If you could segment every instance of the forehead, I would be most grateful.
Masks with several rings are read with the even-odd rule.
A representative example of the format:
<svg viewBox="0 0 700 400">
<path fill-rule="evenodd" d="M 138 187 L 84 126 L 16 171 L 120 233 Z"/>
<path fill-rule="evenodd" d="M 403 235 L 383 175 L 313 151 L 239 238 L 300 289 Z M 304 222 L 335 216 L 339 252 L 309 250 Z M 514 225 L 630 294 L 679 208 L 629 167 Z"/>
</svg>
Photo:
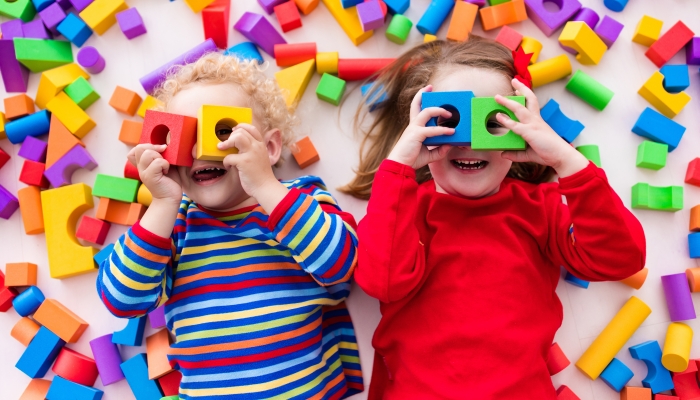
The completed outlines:
<svg viewBox="0 0 700 400">
<path fill-rule="evenodd" d="M 440 68 L 430 80 L 429 83 L 433 85 L 433 91 L 472 91 L 476 97 L 492 97 L 498 94 L 504 95 L 511 94 L 513 90 L 509 78 L 501 73 L 493 70 L 460 65 L 452 65 Z"/>
<path fill-rule="evenodd" d="M 195 83 L 185 87 L 174 96 L 168 104 L 166 111 L 173 114 L 183 115 L 197 118 L 198 112 L 202 105 L 215 105 L 235 107 L 251 107 L 250 100 L 247 94 L 244 93 L 238 85 L 232 83 L 210 84 L 205 84 Z"/>
</svg>

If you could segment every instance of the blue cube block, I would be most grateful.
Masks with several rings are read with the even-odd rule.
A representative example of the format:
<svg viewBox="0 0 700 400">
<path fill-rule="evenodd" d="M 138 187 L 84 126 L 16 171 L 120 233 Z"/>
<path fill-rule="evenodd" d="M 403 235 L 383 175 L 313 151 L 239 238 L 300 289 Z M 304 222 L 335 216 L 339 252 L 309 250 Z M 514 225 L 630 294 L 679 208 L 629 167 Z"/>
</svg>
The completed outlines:
<svg viewBox="0 0 700 400">
<path fill-rule="evenodd" d="M 66 17 L 57 27 L 57 31 L 78 47 L 81 47 L 85 42 L 93 33 L 89 26 L 81 19 L 73 13 L 69 13 Z"/>
<path fill-rule="evenodd" d="M 471 101 L 474 96 L 473 92 L 469 91 L 457 91 L 453 92 L 424 92 L 422 95 L 421 108 L 436 107 L 443 108 L 452 113 L 451 119 L 458 120 L 454 134 L 427 138 L 422 144 L 429 146 L 438 146 L 444 144 L 449 144 L 458 146 L 463 145 L 469 145 L 471 142 Z M 425 126 L 437 126 L 437 119 L 433 117 Z"/>
<path fill-rule="evenodd" d="M 618 392 L 620 392 L 631 379 L 635 375 L 624 363 L 614 357 L 613 359 L 603 371 L 600 376 L 600 377 L 609 387 Z"/>
<path fill-rule="evenodd" d="M 108 258 L 112 251 L 115 245 L 111 243 L 107 245 L 96 254 L 95 253 L 94 259 L 98 266 L 102 264 L 102 262 Z"/>
<path fill-rule="evenodd" d="M 416 28 L 423 34 L 430 34 L 435 35 L 448 16 L 455 5 L 455 0 L 432 0 L 425 12 L 418 22 Z"/>
<path fill-rule="evenodd" d="M 160 399 L 162 395 L 158 386 L 155 380 L 149 380 L 148 368 L 145 354 L 137 354 L 137 355 L 122 363 L 121 368 L 132 391 L 136 399 L 137 400 L 147 400 Z"/>
<path fill-rule="evenodd" d="M 567 271 L 565 278 L 565 281 L 572 285 L 585 289 L 589 288 L 588 287 L 590 282 L 576 277 L 569 272 Z"/>
<path fill-rule="evenodd" d="M 12 144 L 17 144 L 23 142 L 27 136 L 38 136 L 49 133 L 50 123 L 50 117 L 47 110 L 43 110 L 12 121 L 5 124 L 5 132 L 8 139 Z"/>
<path fill-rule="evenodd" d="M 233 56 L 237 58 L 242 61 L 245 60 L 256 60 L 260 65 L 265 61 L 254 43 L 250 42 L 243 42 L 238 44 L 231 47 L 224 52 L 224 55 L 228 55 Z"/>
<path fill-rule="evenodd" d="M 67 380 L 59 376 L 55 376 L 46 395 L 46 400 L 101 400 L 103 395 L 103 391 L 76 383 Z"/>
<path fill-rule="evenodd" d="M 46 8 L 50 5 L 56 1 L 54 0 L 32 0 L 32 2 L 37 12 L 39 12 Z"/>
<path fill-rule="evenodd" d="M 578 121 L 570 119 L 561 111 L 559 103 L 552 99 L 550 99 L 540 111 L 542 117 L 549 126 L 561 137 L 569 143 L 573 142 L 580 133 L 584 129 L 584 125 Z"/>
<path fill-rule="evenodd" d="M 638 135 L 660 143 L 668 144 L 669 148 L 669 152 L 673 151 L 678 145 L 686 129 L 686 128 L 656 111 L 648 107 L 640 115 L 631 131 Z"/>
<path fill-rule="evenodd" d="M 688 66 L 684 64 L 679 65 L 664 65 L 660 70 L 661 74 L 664 75 L 663 85 L 666 91 L 673 93 L 677 93 L 682 91 L 689 87 L 690 84 Z"/>
<path fill-rule="evenodd" d="M 357 5 L 358 4 L 362 3 L 364 0 L 341 0 L 342 7 L 345 8 L 349 8 Z"/>
<path fill-rule="evenodd" d="M 146 320 L 146 316 L 129 319 L 125 328 L 120 331 L 114 333 L 112 339 L 112 343 L 130 346 L 141 346 Z"/>
<path fill-rule="evenodd" d="M 409 8 L 410 4 L 410 0 L 384 0 L 384 2 L 387 6 L 388 12 L 392 14 L 403 14 Z"/>
<path fill-rule="evenodd" d="M 48 329 L 42 326 L 27 347 L 15 366 L 17 368 L 31 378 L 42 378 L 46 373 L 65 344 L 65 342 Z"/>
<path fill-rule="evenodd" d="M 700 233 L 690 233 L 688 236 L 688 240 L 689 254 L 690 258 L 700 258 Z"/>
<path fill-rule="evenodd" d="M 661 361 L 662 353 L 659 343 L 655 340 L 651 340 L 634 346 L 629 347 L 630 354 L 635 359 L 643 361 L 647 367 L 648 371 L 647 375 L 642 381 L 643 386 L 651 389 L 654 394 L 664 391 L 674 389 L 674 384 L 670 372 L 663 365 Z"/>
<path fill-rule="evenodd" d="M 378 85 L 376 88 L 374 83 L 368 83 L 360 87 L 362 96 L 366 99 L 365 103 L 370 107 L 370 112 L 372 112 L 379 108 L 383 107 L 385 103 L 388 98 L 387 93 L 383 90 L 383 85 Z"/>
<path fill-rule="evenodd" d="M 24 317 L 28 316 L 36 311 L 45 299 L 45 297 L 40 289 L 35 286 L 31 286 L 14 298 L 12 303 L 15 310 L 20 316 Z"/>
</svg>

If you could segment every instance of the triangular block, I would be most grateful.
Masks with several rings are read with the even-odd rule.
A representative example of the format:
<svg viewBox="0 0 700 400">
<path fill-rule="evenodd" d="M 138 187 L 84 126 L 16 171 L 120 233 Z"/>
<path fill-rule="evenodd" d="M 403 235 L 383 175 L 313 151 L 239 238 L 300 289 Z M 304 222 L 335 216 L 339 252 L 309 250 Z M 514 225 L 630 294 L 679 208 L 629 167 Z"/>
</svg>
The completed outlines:
<svg viewBox="0 0 700 400">
<path fill-rule="evenodd" d="M 301 63 L 280 71 L 275 74 L 275 77 L 279 86 L 285 93 L 285 99 L 288 106 L 291 106 L 300 100 L 309 83 L 311 78 L 315 71 L 315 60 L 311 59 Z"/>
<path fill-rule="evenodd" d="M 58 119 L 58 118 L 52 115 L 51 118 L 49 135 L 48 140 L 48 146 L 46 160 L 46 169 L 51 166 L 77 144 L 78 144 L 85 148 L 85 144 L 71 133 Z"/>
</svg>

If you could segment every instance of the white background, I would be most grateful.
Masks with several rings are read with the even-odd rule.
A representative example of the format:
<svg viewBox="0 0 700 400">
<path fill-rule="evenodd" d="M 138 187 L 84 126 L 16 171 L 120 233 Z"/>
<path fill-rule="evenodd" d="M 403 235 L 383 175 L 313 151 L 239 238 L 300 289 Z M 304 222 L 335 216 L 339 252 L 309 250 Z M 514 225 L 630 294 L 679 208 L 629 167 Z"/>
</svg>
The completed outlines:
<svg viewBox="0 0 700 400">
<path fill-rule="evenodd" d="M 635 167 L 636 149 L 642 139 L 630 131 L 642 110 L 649 105 L 636 92 L 657 68 L 643 55 L 646 48 L 630 41 L 636 24 L 645 13 L 665 21 L 663 33 L 680 18 L 694 31 L 700 33 L 700 3 L 690 0 L 632 0 L 621 14 L 604 8 L 602 0 L 582 0 L 583 4 L 604 15 L 609 14 L 626 25 L 622 35 L 597 66 L 582 66 L 570 56 L 574 70 L 581 68 L 616 93 L 604 112 L 599 112 L 564 90 L 564 80 L 536 89 L 541 105 L 553 96 L 567 115 L 582 122 L 586 127 L 574 144 L 596 144 L 600 146 L 602 162 L 612 185 L 626 204 L 630 204 L 630 188 L 638 181 L 660 186 L 685 185 L 685 208 L 677 213 L 634 210 L 646 231 L 648 279 L 639 292 L 617 282 L 594 283 L 586 290 L 561 283 L 557 290 L 564 307 L 564 321 L 555 338 L 573 364 L 552 378 L 555 387 L 565 383 L 583 399 L 618 399 L 619 395 L 599 380 L 591 381 L 573 366 L 579 356 L 631 295 L 639 296 L 654 311 L 617 356 L 636 373 L 630 385 L 639 386 L 646 373 L 645 364 L 630 357 L 627 347 L 648 340 L 658 340 L 662 347 L 669 318 L 660 280 L 662 275 L 682 272 L 697 265 L 688 255 L 686 238 L 690 208 L 700 201 L 700 188 L 683 184 L 687 163 L 700 154 L 696 99 L 674 120 L 688 128 L 677 150 L 669 155 L 667 166 L 656 172 Z M 83 139 L 87 148 L 100 165 L 93 171 L 80 170 L 73 175 L 73 182 L 92 184 L 97 173 L 121 176 L 128 147 L 117 139 L 123 116 L 107 105 L 116 84 L 144 93 L 137 79 L 201 42 L 203 38 L 200 15 L 196 15 L 180 0 L 128 0 L 129 5 L 138 8 L 148 29 L 147 34 L 129 42 L 116 25 L 102 36 L 93 35 L 85 44 L 96 47 L 105 57 L 108 66 L 101 74 L 93 76 L 90 81 L 102 98 L 87 110 L 98 126 Z M 299 137 L 309 134 L 322 160 L 301 172 L 292 159 L 278 171 L 279 178 L 290 178 L 305 174 L 321 175 L 344 209 L 352 212 L 358 221 L 364 216 L 366 203 L 338 193 L 336 188 L 349 181 L 358 162 L 359 139 L 352 133 L 351 120 L 360 98 L 358 84 L 349 83 L 342 109 L 317 99 L 313 92 L 320 78 L 315 75 L 297 109 L 303 123 Z M 51 279 L 49 275 L 44 235 L 26 236 L 18 212 L 9 220 L 0 220 L 0 263 L 29 261 L 39 265 L 39 286 L 47 298 L 55 298 L 91 324 L 79 342 L 68 346 L 91 356 L 88 340 L 122 328 L 126 323 L 110 315 L 96 295 L 94 273 L 62 280 Z M 341 57 L 395 57 L 422 41 L 422 36 L 414 27 L 406 44 L 398 45 L 386 40 L 383 29 L 357 48 L 352 44 L 322 3 L 310 16 L 303 16 L 303 27 L 283 35 L 289 43 L 315 41 L 319 51 L 339 51 Z M 10 330 L 19 317 L 12 309 L 0 315 L 0 398 L 17 399 L 30 380 L 13 366 L 25 348 L 10 336 Z M 366 386 L 370 380 L 373 355 L 371 337 L 380 317 L 378 303 L 356 286 L 348 302 L 357 332 Z M 2 139 L 0 147 L 13 157 L 0 171 L 0 184 L 14 193 L 24 185 L 17 181 L 23 160 L 16 155 L 20 147 Z M 540 59 L 546 59 L 562 53 L 555 36 L 547 39 L 531 21 L 511 25 L 520 32 L 536 38 L 545 44 Z M 246 11 L 265 13 L 255 0 L 232 0 L 230 27 Z M 111 400 L 133 398 L 125 380 L 107 387 L 104 399 Z M 428 5 L 428 0 L 413 0 L 406 16 L 416 23 Z M 698 66 L 692 66 L 689 95 L 699 98 Z M 125 227 L 113 225 L 106 242 L 113 242 L 124 232 Z M 32 74 L 28 94 L 34 97 L 40 75 Z M 146 349 L 124 347 L 121 354 L 126 359 Z M 229 46 L 245 39 L 229 28 Z M 685 63 L 685 55 L 680 53 L 671 62 Z M 437 36 L 444 39 L 447 27 L 446 22 Z M 688 321 L 693 330 L 700 327 L 700 321 Z M 700 357 L 700 349 L 694 346 L 691 357 Z M 273 62 L 268 71 L 270 76 L 278 69 Z M 498 30 L 492 30 L 485 35 L 494 38 Z M 483 34 L 479 21 L 474 33 Z M 268 18 L 278 27 L 275 15 Z M 0 84 L 0 97 L 7 96 Z M 354 399 L 367 398 L 364 392 Z M 153 333 L 149 325 L 146 335 Z M 102 388 L 99 378 L 95 386 Z"/>
</svg>

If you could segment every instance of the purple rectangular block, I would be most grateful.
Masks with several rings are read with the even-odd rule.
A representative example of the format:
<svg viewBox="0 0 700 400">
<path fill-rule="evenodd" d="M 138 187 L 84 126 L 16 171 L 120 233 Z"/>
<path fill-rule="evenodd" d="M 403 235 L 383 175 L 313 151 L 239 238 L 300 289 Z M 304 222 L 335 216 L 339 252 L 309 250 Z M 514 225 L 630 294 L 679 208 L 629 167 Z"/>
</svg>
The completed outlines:
<svg viewBox="0 0 700 400">
<path fill-rule="evenodd" d="M 41 19 L 48 30 L 57 35 L 58 33 L 56 29 L 59 23 L 63 21 L 66 17 L 66 13 L 58 3 L 54 3 L 38 13 Z"/>
<path fill-rule="evenodd" d="M 576 14 L 582 7 L 581 3 L 577 0 L 553 0 L 559 7 L 559 11 L 550 11 L 544 6 L 545 0 L 525 0 L 525 4 L 527 8 L 527 13 L 529 17 L 540 29 L 546 36 L 550 36 Z"/>
<path fill-rule="evenodd" d="M 125 378 L 120 366 L 122 362 L 121 356 L 117 345 L 112 342 L 112 334 L 108 334 L 94 339 L 89 342 L 98 371 L 103 385 L 106 386 L 119 381 Z"/>
<path fill-rule="evenodd" d="M 213 40 L 210 38 L 194 48 L 174 59 L 143 77 L 139 80 L 147 94 L 153 94 L 156 88 L 164 79 L 169 69 L 177 65 L 184 65 L 193 62 L 202 57 L 206 53 L 219 51 Z"/>
<path fill-rule="evenodd" d="M 70 0 L 57 0 L 56 3 L 57 3 L 61 6 L 64 11 L 68 11 L 72 6 Z"/>
<path fill-rule="evenodd" d="M 274 44 L 287 44 L 286 40 L 281 36 L 264 16 L 260 14 L 250 12 L 246 12 L 234 25 L 234 29 L 238 31 L 246 37 L 250 41 L 254 43 L 274 58 Z"/>
<path fill-rule="evenodd" d="M 93 0 L 68 0 L 77 11 L 80 12 L 93 2 Z"/>
<path fill-rule="evenodd" d="M 357 13 L 364 32 L 380 28 L 384 25 L 384 15 L 378 1 L 370 1 L 361 3 L 356 6 Z"/>
<path fill-rule="evenodd" d="M 130 8 L 115 15 L 120 28 L 126 37 L 130 40 L 147 32 L 147 31 L 142 18 L 136 8 Z"/>
<path fill-rule="evenodd" d="M 661 277 L 663 287 L 671 320 L 674 322 L 695 319 L 696 315 L 692 298 L 687 278 L 685 273 L 679 273 L 677 274 L 665 275 Z"/>
<path fill-rule="evenodd" d="M 609 49 L 612 46 L 619 36 L 624 26 L 624 25 L 610 17 L 606 15 L 600 23 L 595 30 L 595 32 L 601 39 L 606 45 Z"/>
<path fill-rule="evenodd" d="M 16 37 L 20 38 L 24 37 L 23 28 L 23 21 L 20 19 L 14 19 L 0 24 L 0 30 L 3 39 L 12 39 Z"/>
<path fill-rule="evenodd" d="M 26 159 L 38 162 L 45 162 L 46 155 L 47 149 L 48 144 L 45 142 L 32 136 L 27 136 L 23 142 L 19 151 L 18 155 Z"/>
<path fill-rule="evenodd" d="M 466 1 L 468 3 L 474 4 L 478 6 L 479 7 L 484 7 L 486 4 L 486 0 L 463 0 Z"/>
<path fill-rule="evenodd" d="M 164 310 L 164 306 L 162 306 L 157 308 L 148 314 L 150 324 L 153 329 L 159 329 L 166 326 L 166 323 Z"/>
<path fill-rule="evenodd" d="M 29 70 L 18 62 L 15 55 L 14 45 L 13 40 L 0 40 L 0 73 L 2 76 L 6 92 L 19 92 L 23 93 L 27 91 L 27 87 L 29 75 Z"/>
<path fill-rule="evenodd" d="M 690 65 L 700 65 L 700 37 L 694 37 L 686 46 L 686 63 Z"/>
<path fill-rule="evenodd" d="M 44 172 L 44 176 L 47 178 L 51 185 L 55 188 L 71 184 L 71 179 L 72 175 L 77 169 L 82 168 L 90 170 L 94 169 L 97 165 L 97 163 L 84 147 L 76 145 Z"/>
<path fill-rule="evenodd" d="M 48 39 L 53 39 L 52 35 L 47 31 L 41 19 L 36 19 L 23 25 L 23 33 L 25 38 Z"/>
<path fill-rule="evenodd" d="M 268 14 L 272 14 L 274 10 L 274 7 L 287 1 L 288 0 L 258 0 L 258 2 L 261 6 Z"/>
<path fill-rule="evenodd" d="M 18 199 L 8 191 L 4 187 L 0 185 L 0 218 L 9 219 L 12 215 L 19 207 Z"/>
</svg>

